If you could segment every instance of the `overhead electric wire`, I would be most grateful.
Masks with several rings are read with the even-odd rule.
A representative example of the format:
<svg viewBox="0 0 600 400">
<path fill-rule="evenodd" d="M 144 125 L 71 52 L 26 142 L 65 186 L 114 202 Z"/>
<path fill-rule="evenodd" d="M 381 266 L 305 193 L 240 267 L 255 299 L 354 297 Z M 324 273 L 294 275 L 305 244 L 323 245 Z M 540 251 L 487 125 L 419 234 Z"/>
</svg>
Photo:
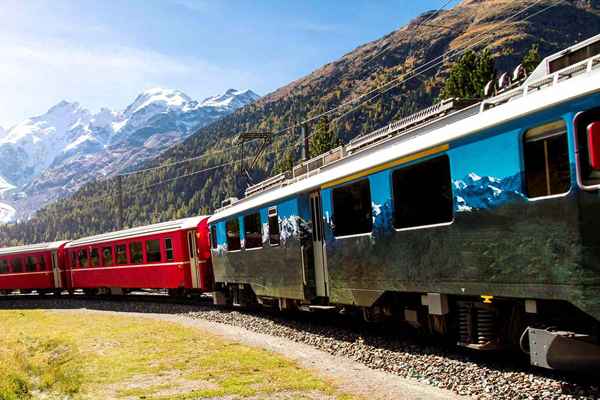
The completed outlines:
<svg viewBox="0 0 600 400">
<path fill-rule="evenodd" d="M 208 154 L 204 154 L 197 156 L 174 162 L 153 167 L 120 173 L 119 176 L 129 176 L 174 166 L 204 158 L 217 154 L 221 154 L 239 147 L 242 144 L 233 144 L 227 148 Z M 421 26 L 437 17 L 441 11 L 445 9 L 448 5 L 457 0 L 446 0 L 444 4 L 433 13 L 429 15 L 426 19 L 418 23 L 413 34 L 413 39 Z M 367 64 L 388 50 L 384 48 L 382 51 L 366 60 L 365 64 Z M 252 139 L 244 143 L 251 143 L 260 139 Z"/>
<path fill-rule="evenodd" d="M 458 48 L 447 51 L 441 55 L 413 69 L 409 76 L 402 76 L 397 78 L 324 112 L 301 121 L 279 130 L 273 133 L 274 137 L 302 126 L 321 118 L 327 116 L 364 98 L 375 93 L 375 95 L 361 102 L 346 112 L 335 118 L 332 122 L 337 122 L 342 118 L 360 107 L 392 89 L 440 65 L 448 60 L 443 58 L 449 55 L 450 59 L 462 54 L 483 42 L 484 38 L 470 45 L 463 49 Z M 242 144 L 233 144 L 226 148 L 175 162 L 154 167 L 124 173 L 120 176 L 127 176 L 169 167 L 178 165 L 216 155 L 221 154 L 234 149 Z M 505 24 L 545 0 L 537 0 L 520 11 L 504 19 L 500 24 Z M 529 16 L 522 20 L 514 21 L 509 24 L 513 24 L 525 21 L 548 10 L 565 1 L 559 0 L 557 2 Z M 205 171 L 206 170 L 200 170 L 193 173 L 184 175 L 156 183 L 149 187 L 153 187 L 182 178 L 192 176 Z M 492 28 L 480 33 L 461 46 L 461 47 L 491 32 Z M 233 161 L 217 166 L 210 167 L 209 170 L 215 169 L 243 161 L 246 159 Z M 314 135 L 314 132 L 307 136 L 307 139 Z M 260 139 L 254 139 L 245 143 L 253 142 Z M 454 0 L 448 0 L 444 6 Z M 384 88 L 386 88 L 383 92 L 376 93 Z M 293 145 L 295 147 L 302 143 L 301 142 Z M 264 154 L 272 154 L 273 151 Z"/>
<path fill-rule="evenodd" d="M 355 106 L 334 119 L 332 122 L 336 122 L 361 107 L 365 104 L 384 94 L 419 75 L 429 71 L 441 65 L 448 60 L 443 58 L 447 56 L 451 59 L 462 54 L 484 42 L 488 38 L 483 38 L 478 41 L 460 50 L 453 49 L 433 59 L 421 66 L 411 75 L 400 80 L 401 76 L 377 88 L 370 91 L 369 94 L 374 93 L 376 94 Z M 557 0 L 557 2 L 521 20 L 511 22 L 510 25 L 526 21 L 531 18 L 536 16 L 552 8 L 557 6 L 565 0 Z M 511 19 L 515 17 L 545 0 L 536 0 L 536 2 L 500 23 L 505 24 Z M 469 42 L 479 38 L 492 32 L 492 28 L 473 37 Z M 391 86 L 382 91 L 379 91 L 389 85 Z M 434 60 L 440 60 L 431 65 Z M 421 69 L 426 66 L 428 68 Z M 363 95 L 359 97 L 365 97 Z"/>
</svg>

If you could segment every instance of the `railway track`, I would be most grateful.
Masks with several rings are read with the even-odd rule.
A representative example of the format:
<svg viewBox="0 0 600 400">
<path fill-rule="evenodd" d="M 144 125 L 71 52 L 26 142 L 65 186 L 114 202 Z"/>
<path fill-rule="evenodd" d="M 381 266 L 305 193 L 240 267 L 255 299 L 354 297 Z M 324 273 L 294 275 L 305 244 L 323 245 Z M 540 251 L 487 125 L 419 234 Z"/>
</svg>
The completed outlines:
<svg viewBox="0 0 600 400">
<path fill-rule="evenodd" d="M 212 306 L 210 296 L 200 296 L 189 298 L 173 298 L 161 293 L 140 293 L 123 296 L 86 296 L 79 294 L 62 297 L 27 295 L 0 296 L 0 309 L 67 309 L 84 308 L 109 311 L 163 314 L 174 314 L 241 327 L 251 331 L 284 338 L 309 345 L 334 355 L 343 356 L 362 363 L 372 368 L 382 370 L 419 381 L 463 395 L 484 399 L 600 399 L 600 381 L 597 371 L 584 375 L 566 374 L 530 367 L 524 357 L 511 353 L 480 353 L 423 338 L 417 331 L 384 325 L 368 325 L 351 316 L 325 312 L 280 314 L 267 309 L 241 310 Z"/>
</svg>

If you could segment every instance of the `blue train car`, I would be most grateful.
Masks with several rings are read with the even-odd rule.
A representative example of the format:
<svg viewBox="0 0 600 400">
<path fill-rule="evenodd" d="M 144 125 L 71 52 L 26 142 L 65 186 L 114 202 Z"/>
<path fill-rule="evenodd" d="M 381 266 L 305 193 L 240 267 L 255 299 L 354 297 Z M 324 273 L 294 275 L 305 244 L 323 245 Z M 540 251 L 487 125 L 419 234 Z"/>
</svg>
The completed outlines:
<svg viewBox="0 0 600 400">
<path fill-rule="evenodd" d="M 244 199 L 230 202 L 210 219 L 214 271 L 218 291 L 215 300 L 239 304 L 268 303 L 284 308 L 301 305 L 332 305 L 360 309 L 368 321 L 395 317 L 440 335 L 452 335 L 460 345 L 482 350 L 517 345 L 531 354 L 531 363 L 544 367 L 565 369 L 600 366 L 600 234 L 600 35 L 545 59 L 528 78 L 477 104 L 450 99 L 294 167 L 292 175 L 279 175 L 248 189 Z"/>
</svg>

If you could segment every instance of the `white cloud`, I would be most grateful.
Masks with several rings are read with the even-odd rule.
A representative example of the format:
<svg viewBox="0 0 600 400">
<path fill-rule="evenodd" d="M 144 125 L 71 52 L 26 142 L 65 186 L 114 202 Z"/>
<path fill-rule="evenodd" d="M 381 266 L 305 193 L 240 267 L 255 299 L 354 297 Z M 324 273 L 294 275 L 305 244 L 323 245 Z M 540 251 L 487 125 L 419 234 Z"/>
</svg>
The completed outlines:
<svg viewBox="0 0 600 400">
<path fill-rule="evenodd" d="M 0 97 L 0 125 L 11 125 L 26 117 L 42 113 L 48 108 L 62 99 L 78 101 L 84 106 L 96 109 L 102 106 L 121 108 L 128 104 L 141 90 L 154 86 L 165 86 L 183 90 L 193 97 L 201 98 L 224 90 L 227 86 L 243 88 L 250 78 L 247 74 L 234 69 L 217 66 L 205 61 L 194 58 L 172 57 L 152 50 L 140 49 L 123 46 L 89 48 L 72 46 L 60 41 L 47 41 L 43 43 L 20 43 L 9 40 L 0 43 L 0 50 L 3 60 L 0 64 L 0 90 L 4 95 Z"/>
</svg>

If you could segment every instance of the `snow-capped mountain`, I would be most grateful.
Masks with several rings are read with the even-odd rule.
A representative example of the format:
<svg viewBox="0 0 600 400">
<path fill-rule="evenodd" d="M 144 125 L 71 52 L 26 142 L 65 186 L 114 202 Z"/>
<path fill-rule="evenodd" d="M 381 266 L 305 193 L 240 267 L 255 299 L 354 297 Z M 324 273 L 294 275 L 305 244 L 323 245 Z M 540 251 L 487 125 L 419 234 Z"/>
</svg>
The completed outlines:
<svg viewBox="0 0 600 400">
<path fill-rule="evenodd" d="M 463 180 L 454 180 L 455 194 L 457 200 L 456 205 L 457 212 L 469 212 L 475 210 L 488 209 L 497 207 L 505 203 L 523 200 L 524 196 L 521 192 L 521 183 L 520 174 L 503 178 L 498 178 L 491 176 L 486 176 L 482 177 L 471 171 Z"/>
<path fill-rule="evenodd" d="M 0 165 L 0 198 L 7 207 L 16 208 L 11 217 L 26 218 L 48 202 L 72 193 L 84 184 L 100 176 L 109 176 L 153 158 L 169 147 L 180 142 L 200 128 L 258 99 L 258 95 L 250 90 L 242 91 L 231 89 L 221 95 L 208 98 L 201 102 L 192 99 L 180 90 L 153 88 L 138 95 L 133 102 L 122 111 L 115 111 L 105 108 L 94 114 L 74 102 L 62 101 L 42 115 L 28 119 L 6 131 L 0 130 L 0 156 L 3 161 Z M 5 209 L 3 215 L 11 214 Z"/>
</svg>

